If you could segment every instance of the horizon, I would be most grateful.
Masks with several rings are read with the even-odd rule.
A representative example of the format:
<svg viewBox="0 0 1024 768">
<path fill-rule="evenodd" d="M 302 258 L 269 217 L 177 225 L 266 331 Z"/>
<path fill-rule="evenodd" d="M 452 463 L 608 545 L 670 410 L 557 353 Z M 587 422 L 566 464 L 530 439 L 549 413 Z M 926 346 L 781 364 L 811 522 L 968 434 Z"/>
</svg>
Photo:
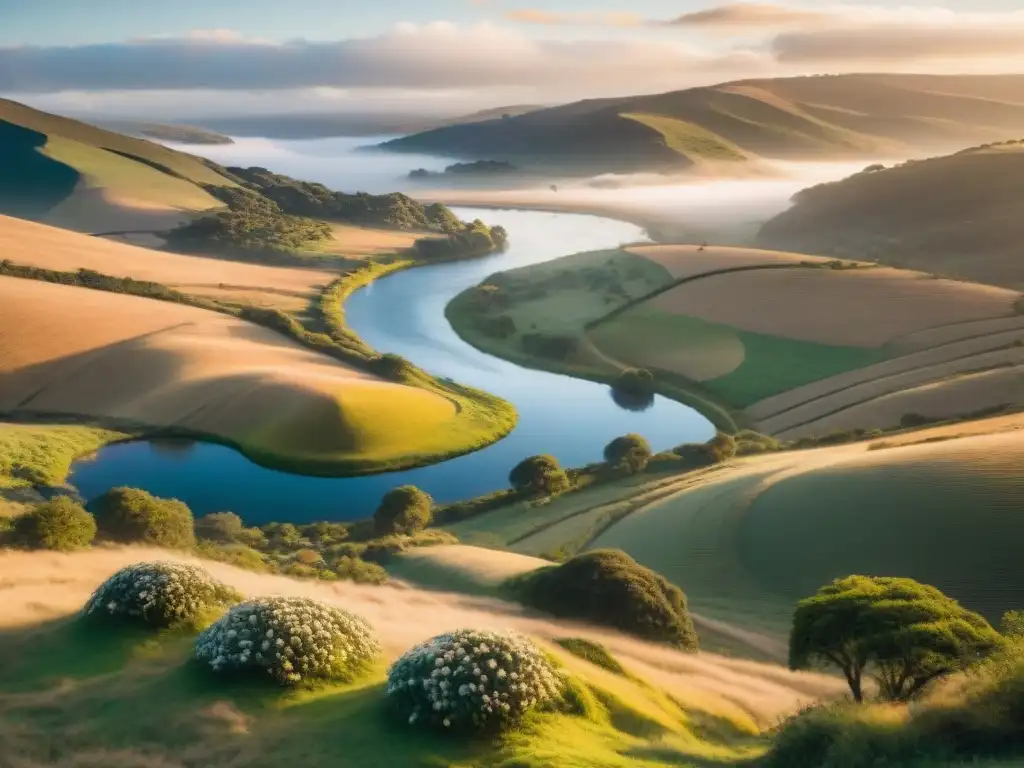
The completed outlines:
<svg viewBox="0 0 1024 768">
<path fill-rule="evenodd" d="M 584 99 L 660 93 L 741 80 L 833 74 L 1018 74 L 1024 72 L 1024 15 L 1010 0 L 886 3 L 853 0 L 825 5 L 802 1 L 711 3 L 701 0 L 550 0 L 541 4 L 510 0 L 441 0 L 430 5 L 406 0 L 375 8 L 349 1 L 308 0 L 283 9 L 266 2 L 205 4 L 189 0 L 153 11 L 119 0 L 101 0 L 86 7 L 63 0 L 43 0 L 30 5 L 1 1 L 5 26 L 0 32 L 0 95 L 41 109 L 93 117 L 191 119 L 261 115 L 354 113 L 456 114 L 511 104 L 551 105 Z"/>
</svg>

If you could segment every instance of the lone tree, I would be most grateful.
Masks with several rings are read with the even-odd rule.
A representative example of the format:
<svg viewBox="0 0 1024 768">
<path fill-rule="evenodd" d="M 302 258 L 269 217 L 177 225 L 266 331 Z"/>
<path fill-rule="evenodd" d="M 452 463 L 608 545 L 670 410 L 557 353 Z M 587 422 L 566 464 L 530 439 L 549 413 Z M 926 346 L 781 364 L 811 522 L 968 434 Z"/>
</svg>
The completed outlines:
<svg viewBox="0 0 1024 768">
<path fill-rule="evenodd" d="M 630 473 L 642 472 L 646 467 L 648 462 L 653 454 L 650 446 L 646 439 L 638 434 L 631 433 L 614 439 L 604 448 L 604 457 L 610 464 L 623 469 Z"/>
<path fill-rule="evenodd" d="M 805 669 L 820 665 L 836 667 L 844 674 L 856 702 L 863 701 L 863 678 L 866 673 L 876 681 L 882 698 L 893 701 L 907 701 L 921 692 L 930 682 L 960 670 L 997 649 L 1004 640 L 980 615 L 967 610 L 937 589 L 906 578 L 872 577 L 854 575 L 833 581 L 797 604 L 790 637 L 789 664 L 792 669 Z"/>
<path fill-rule="evenodd" d="M 545 454 L 530 457 L 517 464 L 510 473 L 509 482 L 515 490 L 526 493 L 534 493 L 538 495 L 552 495 L 566 491 L 570 484 L 568 477 L 554 457 Z"/>
<path fill-rule="evenodd" d="M 65 496 L 59 496 L 40 505 L 31 511 L 16 518 L 13 524 L 13 539 L 17 545 L 29 548 L 69 551 L 86 547 L 91 544 L 97 533 L 97 525 L 95 519 L 79 504 L 72 499 Z"/>
<path fill-rule="evenodd" d="M 426 493 L 412 485 L 404 485 L 393 489 L 385 494 L 373 517 L 375 530 L 378 535 L 401 534 L 412 534 L 423 529 L 429 524 L 431 517 L 432 498 Z"/>
<path fill-rule="evenodd" d="M 172 548 L 187 548 L 195 545 L 192 513 L 184 503 L 175 499 L 161 499 L 139 489 L 121 487 L 112 489 L 89 504 L 95 516 L 100 534 L 106 539 L 128 543 L 143 543 Z"/>
</svg>

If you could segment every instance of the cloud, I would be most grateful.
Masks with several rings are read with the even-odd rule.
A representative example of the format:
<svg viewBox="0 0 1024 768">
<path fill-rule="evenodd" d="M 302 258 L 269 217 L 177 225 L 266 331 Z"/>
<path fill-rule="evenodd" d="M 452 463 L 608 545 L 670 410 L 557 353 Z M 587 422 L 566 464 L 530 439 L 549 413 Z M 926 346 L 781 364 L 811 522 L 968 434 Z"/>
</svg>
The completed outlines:
<svg viewBox="0 0 1024 768">
<path fill-rule="evenodd" d="M 764 55 L 745 52 L 702 53 L 678 41 L 639 39 L 609 40 L 537 40 L 491 25 L 461 26 L 445 23 L 422 25 L 403 24 L 385 35 L 329 42 L 294 41 L 278 44 L 243 39 L 223 32 L 177 39 L 151 39 L 109 44 L 46 48 L 26 47 L 0 49 L 0 93 L 50 93 L 62 91 L 155 90 L 280 90 L 318 87 L 416 89 L 535 87 L 539 82 L 548 88 L 565 87 L 614 89 L 627 86 L 631 89 L 686 87 L 698 72 L 704 77 L 730 76 L 764 64 Z"/>
<path fill-rule="evenodd" d="M 887 24 L 877 23 L 808 31 L 797 31 L 781 34 L 772 42 L 772 52 L 779 62 L 793 64 L 815 64 L 827 62 L 866 63 L 890 63 L 962 60 L 1024 60 L 1024 15 L 1015 14 L 986 21 L 972 21 L 964 19 L 952 19 L 945 23 L 937 22 Z"/>
<path fill-rule="evenodd" d="M 520 9 L 507 12 L 504 17 L 508 20 L 519 23 L 550 26 L 567 25 L 615 27 L 638 27 L 647 23 L 640 15 L 628 12 L 607 12 L 603 13 L 585 12 L 554 12 L 537 9 Z"/>
<path fill-rule="evenodd" d="M 685 14 L 665 23 L 674 26 L 699 27 L 753 28 L 764 27 L 787 27 L 815 23 L 824 23 L 834 17 L 829 12 L 779 5 L 748 3 L 734 3 Z"/>
</svg>

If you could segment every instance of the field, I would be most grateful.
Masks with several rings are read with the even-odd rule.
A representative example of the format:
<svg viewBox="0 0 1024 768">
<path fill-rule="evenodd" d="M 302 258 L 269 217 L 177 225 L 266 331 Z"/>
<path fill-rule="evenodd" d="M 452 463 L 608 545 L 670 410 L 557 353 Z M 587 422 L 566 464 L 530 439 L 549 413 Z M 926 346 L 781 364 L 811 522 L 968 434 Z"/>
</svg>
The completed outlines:
<svg viewBox="0 0 1024 768">
<path fill-rule="evenodd" d="M 687 245 L 625 246 L 613 260 L 602 262 L 610 252 L 573 256 L 492 276 L 489 297 L 471 289 L 458 297 L 449 306 L 449 318 L 462 337 L 485 351 L 525 364 L 609 382 L 625 367 L 645 368 L 654 373 L 658 392 L 699 407 L 722 426 L 744 425 L 788 439 L 821 435 L 838 428 L 884 429 L 897 425 L 906 414 L 923 414 L 936 420 L 967 415 L 986 409 L 1024 405 L 1024 392 L 1016 387 L 1024 340 L 1024 319 L 1018 313 L 1020 294 L 1012 290 L 931 277 L 921 273 L 781 252 Z M 526 345 L 528 332 L 571 339 L 571 350 L 560 357 Z M 627 279 L 638 268 L 626 256 L 659 268 L 640 282 Z"/>
<path fill-rule="evenodd" d="M 332 224 L 333 238 L 322 247 L 325 252 L 352 258 L 363 258 L 406 250 L 414 245 L 416 240 L 424 236 L 422 233 L 365 228 L 339 224 Z"/>
<path fill-rule="evenodd" d="M 812 701 L 837 697 L 843 686 L 831 677 L 793 673 L 776 666 L 700 654 L 685 654 L 581 626 L 525 617 L 508 604 L 410 589 L 312 584 L 247 573 L 216 563 L 203 564 L 214 574 L 247 594 L 306 594 L 363 615 L 374 627 L 389 659 L 427 637 L 459 626 L 520 630 L 541 642 L 600 703 L 586 715 L 553 714 L 528 720 L 523 728 L 499 739 L 462 740 L 418 731 L 389 718 L 383 703 L 383 668 L 357 684 L 285 693 L 260 686 L 211 680 L 189 662 L 192 638 L 182 634 L 90 633 L 68 618 L 102 579 L 122 565 L 147 559 L 181 559 L 180 555 L 136 549 L 107 549 L 79 555 L 0 553 L 0 580 L 5 586 L 5 610 L 0 620 L 0 722 L 5 758 L 28 768 L 61 765 L 231 765 L 276 766 L 286 762 L 314 766 L 458 766 L 527 765 L 537 768 L 604 766 L 648 768 L 689 763 L 737 764 L 762 752 L 768 740 L 760 733 L 780 717 Z M 603 643 L 633 676 L 628 678 L 610 674 L 555 648 L 553 638 L 581 635 Z M 46 736 L 61 731 L 59 742 Z"/>
<path fill-rule="evenodd" d="M 623 113 L 620 117 L 640 123 L 660 134 L 669 148 L 690 160 L 696 165 L 708 162 L 731 162 L 744 161 L 749 158 L 742 149 L 731 142 L 697 125 L 685 121 L 651 114 Z"/>
<path fill-rule="evenodd" d="M 255 458 L 287 460 L 299 466 L 336 468 L 413 463 L 471 440 L 479 427 L 470 416 L 457 418 L 454 402 L 426 390 L 382 381 L 302 348 L 268 329 L 195 308 L 129 296 L 9 278 L 0 278 L 0 358 L 3 362 L 0 409 L 20 412 L 73 413 L 154 426 L 168 426 L 213 435 L 235 443 Z"/>
<path fill-rule="evenodd" d="M 62 271 L 73 271 L 83 268 L 106 274 L 156 282 L 192 295 L 210 296 L 221 300 L 299 310 L 303 309 L 318 291 L 337 277 L 326 270 L 274 267 L 211 258 L 195 257 L 137 247 L 100 238 L 84 237 L 80 234 L 24 220 L 0 216 L 0 252 L 14 263 Z"/>
</svg>

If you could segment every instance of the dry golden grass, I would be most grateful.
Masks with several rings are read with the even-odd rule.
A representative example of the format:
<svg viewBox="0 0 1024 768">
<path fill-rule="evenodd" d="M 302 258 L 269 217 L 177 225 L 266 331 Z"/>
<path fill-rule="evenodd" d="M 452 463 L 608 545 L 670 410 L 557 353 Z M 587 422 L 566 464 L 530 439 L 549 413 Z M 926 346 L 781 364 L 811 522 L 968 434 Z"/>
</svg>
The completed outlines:
<svg viewBox="0 0 1024 768">
<path fill-rule="evenodd" d="M 1024 350 L 1014 349 L 1012 353 L 1018 363 L 1012 367 L 961 375 L 888 393 L 798 426 L 772 429 L 772 433 L 785 440 L 807 436 L 819 436 L 836 430 L 859 428 L 867 429 L 891 427 L 899 423 L 902 416 L 909 413 L 917 413 L 939 420 L 959 417 L 984 407 L 1005 404 L 1024 406 Z M 784 424 L 780 418 L 761 424 Z"/>
<path fill-rule="evenodd" d="M 1013 303 L 1020 297 L 1016 292 L 982 285 L 930 278 L 919 273 L 885 268 L 858 270 L 782 270 L 749 272 L 710 277 L 680 286 L 649 301 L 651 307 L 753 332 L 831 345 L 877 347 L 896 337 L 937 326 L 1013 315 Z"/>
<path fill-rule="evenodd" d="M 930 416 L 929 408 L 940 403 L 943 416 L 953 417 L 1008 403 L 1019 403 L 1024 394 L 1006 399 L 997 399 L 1007 396 L 1006 388 L 1001 386 L 972 392 L 980 398 L 973 402 L 953 395 L 960 377 L 969 376 L 999 367 L 1024 365 L 1024 348 L 1012 347 L 939 364 L 917 368 L 883 378 L 867 379 L 862 382 L 757 422 L 757 429 L 773 434 L 782 434 L 796 427 L 823 418 L 827 421 L 831 415 L 844 409 L 855 409 L 865 420 L 864 424 L 853 425 L 867 429 L 893 426 L 899 423 L 899 414 L 894 422 L 878 423 L 880 419 L 893 415 L 886 396 L 898 396 L 900 403 L 909 409 L 902 413 L 923 413 Z M 817 429 L 821 426 L 811 424 L 808 428 Z M 947 394 L 950 400 L 942 403 Z M 873 404 L 880 406 L 877 413 Z M 952 409 L 961 407 L 959 412 Z"/>
<path fill-rule="evenodd" d="M 412 247 L 416 240 L 427 235 L 419 233 L 366 228 L 332 223 L 333 236 L 331 241 L 323 245 L 321 249 L 326 252 L 349 257 L 364 257 L 401 251 Z"/>
<path fill-rule="evenodd" d="M 127 197 L 110 189 L 95 187 L 83 181 L 61 202 L 46 212 L 42 219 L 49 225 L 83 233 L 98 233 L 112 231 L 143 230 L 164 231 L 172 229 L 191 220 L 195 211 L 187 209 L 182 209 Z"/>
<path fill-rule="evenodd" d="M 890 340 L 893 347 L 911 352 L 987 336 L 991 337 L 1017 330 L 1019 337 L 1024 338 L 1024 315 L 986 320 L 974 321 L 941 326 L 916 332 Z"/>
<path fill-rule="evenodd" d="M 175 425 L 229 438 L 248 448 L 301 459 L 395 458 L 433 449 L 456 414 L 453 403 L 429 391 L 381 381 L 303 348 L 268 329 L 204 310 L 136 297 L 11 278 L 0 278 L 0 409 L 81 414 L 130 420 L 150 425 Z"/>
<path fill-rule="evenodd" d="M 161 252 L 84 235 L 24 220 L 0 216 L 0 254 L 16 263 L 63 271 L 72 271 L 83 268 L 111 275 L 152 281 L 198 295 L 214 295 L 209 291 L 220 291 L 216 297 L 239 301 L 246 297 L 259 299 L 258 303 L 271 306 L 294 305 L 334 279 L 335 275 L 322 270 L 274 267 Z M 230 287 L 222 290 L 221 285 Z"/>
<path fill-rule="evenodd" d="M 303 595 L 335 603 L 368 619 L 376 631 L 390 659 L 429 636 L 463 626 L 501 631 L 512 628 L 541 639 L 583 635 L 605 644 L 626 667 L 681 698 L 693 709 L 751 719 L 762 727 L 810 702 L 842 695 L 844 684 L 833 678 L 815 674 L 790 672 L 779 666 L 725 658 L 709 654 L 687 654 L 578 624 L 529 617 L 520 607 L 494 600 L 407 588 L 374 587 L 343 583 L 318 583 L 251 573 L 218 563 L 202 562 L 213 575 L 249 595 Z M 4 596 L 4 610 L 0 616 L 0 628 L 23 627 L 70 614 L 80 608 L 94 588 L 117 569 L 142 560 L 165 559 L 197 562 L 182 554 L 134 548 L 97 549 L 79 554 L 0 552 L 0 587 Z"/>
<path fill-rule="evenodd" d="M 623 250 L 655 262 L 663 267 L 676 279 L 687 278 L 719 270 L 754 266 L 810 263 L 814 264 L 828 262 L 826 258 L 793 253 L 747 248 L 714 246 L 704 247 L 693 245 L 646 245 L 628 247 Z"/>
</svg>

